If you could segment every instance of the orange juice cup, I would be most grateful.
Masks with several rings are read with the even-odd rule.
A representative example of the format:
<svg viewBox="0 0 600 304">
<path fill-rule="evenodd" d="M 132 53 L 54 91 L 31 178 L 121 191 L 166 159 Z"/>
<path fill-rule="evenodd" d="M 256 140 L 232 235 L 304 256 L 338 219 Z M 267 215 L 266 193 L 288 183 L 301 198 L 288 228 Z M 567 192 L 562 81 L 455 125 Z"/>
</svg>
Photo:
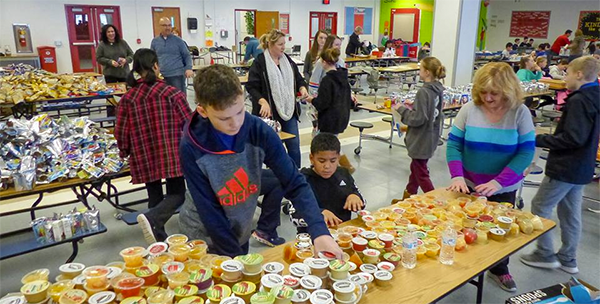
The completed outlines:
<svg viewBox="0 0 600 304">
<path fill-rule="evenodd" d="M 135 277 L 132 277 L 128 278 L 122 278 L 122 279 L 118 281 L 117 285 L 121 292 L 121 295 L 125 298 L 136 296 L 140 295 L 141 288 L 144 284 L 144 279 Z"/>
<path fill-rule="evenodd" d="M 301 249 L 296 252 L 296 259 L 301 262 L 302 262 L 307 259 L 313 257 L 313 253 L 312 250 L 308 249 Z"/>
<path fill-rule="evenodd" d="M 110 285 L 116 294 L 117 293 L 121 293 L 121 290 L 120 290 L 118 285 L 117 284 L 121 279 L 126 278 L 130 278 L 135 277 L 134 275 L 128 272 L 122 272 L 122 273 L 118 275 L 110 280 Z"/>
<path fill-rule="evenodd" d="M 189 282 L 189 278 L 190 276 L 188 272 L 181 272 L 179 273 L 174 273 L 167 275 L 168 283 L 169 288 L 173 290 L 178 287 L 181 286 L 185 285 Z"/>
<path fill-rule="evenodd" d="M 83 271 L 83 275 L 84 275 L 86 279 L 86 284 L 84 284 L 90 288 L 88 289 L 101 289 L 107 287 L 109 284 L 108 275 L 109 271 L 108 267 L 102 266 L 92 266 L 87 268 Z"/>
<path fill-rule="evenodd" d="M 339 247 L 343 248 L 347 248 L 351 246 L 352 236 L 352 234 L 341 232 L 342 233 L 338 233 L 337 240 Z"/>
<path fill-rule="evenodd" d="M 207 252 L 207 247 L 208 247 L 206 243 L 202 244 L 198 244 L 191 247 L 191 250 L 189 254 L 189 257 L 192 259 L 200 260 Z"/>
<path fill-rule="evenodd" d="M 426 250 L 426 256 L 434 258 L 439 254 L 440 249 L 440 245 L 439 245 L 436 243 L 426 243 L 424 246 Z"/>
<path fill-rule="evenodd" d="M 51 285 L 48 289 L 48 293 L 52 299 L 55 303 L 58 303 L 60 297 L 65 291 L 73 289 L 76 285 L 70 280 L 62 280 L 64 281 L 59 281 Z"/>
<path fill-rule="evenodd" d="M 168 252 L 172 254 L 174 256 L 174 260 L 179 262 L 183 262 L 187 260 L 189 256 L 191 250 L 189 246 L 186 245 L 188 244 L 179 244 L 177 245 L 173 245 L 169 247 Z"/>
<path fill-rule="evenodd" d="M 182 244 L 186 244 L 188 242 L 188 238 L 186 235 L 180 234 L 173 234 L 166 239 L 167 244 L 170 246 L 178 245 Z"/>
<path fill-rule="evenodd" d="M 128 247 L 130 248 L 123 249 L 120 253 L 125 262 L 126 267 L 138 267 L 143 265 L 143 258 L 146 253 L 146 249 L 142 247 Z"/>
</svg>

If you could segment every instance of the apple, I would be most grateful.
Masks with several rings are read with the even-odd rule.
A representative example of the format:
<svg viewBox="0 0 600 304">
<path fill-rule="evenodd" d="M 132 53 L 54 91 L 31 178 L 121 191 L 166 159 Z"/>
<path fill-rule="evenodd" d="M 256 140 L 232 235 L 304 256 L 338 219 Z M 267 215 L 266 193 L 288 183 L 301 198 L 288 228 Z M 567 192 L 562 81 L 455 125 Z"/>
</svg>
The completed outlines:
<svg viewBox="0 0 600 304">
<path fill-rule="evenodd" d="M 471 244 L 476 241 L 477 237 L 477 234 L 475 230 L 471 228 L 464 228 L 463 231 L 464 236 L 467 244 Z"/>
</svg>

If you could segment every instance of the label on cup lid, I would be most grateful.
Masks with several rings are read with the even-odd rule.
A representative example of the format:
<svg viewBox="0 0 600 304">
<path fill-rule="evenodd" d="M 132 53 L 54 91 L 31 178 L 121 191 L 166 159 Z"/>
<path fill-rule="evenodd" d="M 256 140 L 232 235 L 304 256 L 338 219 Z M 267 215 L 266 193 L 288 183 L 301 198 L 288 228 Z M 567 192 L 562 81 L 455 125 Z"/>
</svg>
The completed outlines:
<svg viewBox="0 0 600 304">
<path fill-rule="evenodd" d="M 103 304 L 110 303 L 114 301 L 116 297 L 116 293 L 109 291 L 103 291 L 97 293 L 93 295 L 88 299 L 88 303 L 91 304 Z"/>
<path fill-rule="evenodd" d="M 151 255 L 157 255 L 167 251 L 168 246 L 166 243 L 162 242 L 158 242 L 151 244 L 147 249 L 148 253 Z"/>
<path fill-rule="evenodd" d="M 263 266 L 263 270 L 268 273 L 279 273 L 283 271 L 284 267 L 284 265 L 278 262 L 270 262 L 264 265 Z"/>
<path fill-rule="evenodd" d="M 130 297 L 125 299 L 120 302 L 122 304 L 145 304 L 147 303 L 145 299 L 141 297 L 137 296 L 133 296 L 135 297 Z"/>
<path fill-rule="evenodd" d="M 380 234 L 379 233 L 378 238 L 382 241 L 389 242 L 393 241 L 394 237 L 390 234 L 384 233 Z"/>
<path fill-rule="evenodd" d="M 302 277 L 310 274 L 311 272 L 310 268 L 306 265 L 302 263 L 294 263 L 289 266 L 289 270 L 291 274 L 298 277 Z"/>
<path fill-rule="evenodd" d="M 373 239 L 377 237 L 377 233 L 373 232 L 374 231 L 365 230 L 360 234 L 363 238 L 368 239 Z"/>
<path fill-rule="evenodd" d="M 283 275 L 284 285 L 289 286 L 293 288 L 297 287 L 299 285 L 300 281 L 299 279 L 293 276 L 289 275 L 285 275 L 284 277 Z"/>
<path fill-rule="evenodd" d="M 0 304 L 25 304 L 27 303 L 24 297 L 25 296 L 20 296 L 16 295 L 14 296 L 10 296 L 0 299 Z"/>
<path fill-rule="evenodd" d="M 322 284 L 322 280 L 318 277 L 313 275 L 309 275 L 302 278 L 301 277 L 300 283 L 303 288 L 308 289 L 315 289 L 320 288 Z"/>
<path fill-rule="evenodd" d="M 261 279 L 261 284 L 267 288 L 274 288 L 272 287 L 283 285 L 284 283 L 283 277 L 277 274 L 265 274 Z"/>
<path fill-rule="evenodd" d="M 147 277 L 153 275 L 157 273 L 159 269 L 158 265 L 154 264 L 148 264 L 143 266 L 142 266 L 137 269 L 135 274 L 139 277 Z"/>
<path fill-rule="evenodd" d="M 496 218 L 498 219 L 497 220 L 502 223 L 509 224 L 513 222 L 514 221 L 510 218 L 505 216 L 500 216 Z"/>
<path fill-rule="evenodd" d="M 202 267 L 204 268 L 199 268 L 199 269 L 192 272 L 191 271 L 190 278 L 190 282 L 195 283 L 199 283 L 204 282 L 212 278 L 212 270 L 208 268 Z"/>
<path fill-rule="evenodd" d="M 367 283 L 366 279 L 362 276 L 359 274 L 354 274 L 349 277 L 349 281 L 359 284 L 359 285 L 363 285 Z"/>
<path fill-rule="evenodd" d="M 376 249 L 383 249 L 385 247 L 385 243 L 382 242 L 382 241 L 375 239 L 368 241 L 369 248 L 370 247 Z"/>
<path fill-rule="evenodd" d="M 395 268 L 396 267 L 392 264 L 388 262 L 381 262 L 377 264 L 377 268 L 381 270 L 384 270 L 390 272 L 394 270 Z"/>
<path fill-rule="evenodd" d="M 399 254 L 392 252 L 387 252 L 389 253 L 385 253 L 383 257 L 384 257 L 384 259 L 388 261 L 397 262 L 401 260 L 401 256 Z"/>
<path fill-rule="evenodd" d="M 333 284 L 333 288 L 336 292 L 347 293 L 353 292 L 355 288 L 355 284 L 353 282 L 347 281 L 338 281 L 334 283 Z"/>
<path fill-rule="evenodd" d="M 242 281 L 233 285 L 232 290 L 235 294 L 240 295 L 248 295 L 254 293 L 256 290 L 256 286 L 254 283 L 246 281 Z"/>
<path fill-rule="evenodd" d="M 122 273 L 122 269 L 117 267 L 111 266 L 108 267 L 109 271 L 106 278 L 111 279 Z M 159 266 L 153 265 L 156 266 L 156 271 L 158 271 L 158 267 Z"/>
<path fill-rule="evenodd" d="M 38 281 L 33 281 L 26 284 L 20 289 L 21 293 L 25 295 L 38 293 L 48 288 L 50 284 L 48 281 L 36 280 Z"/>
<path fill-rule="evenodd" d="M 183 263 L 179 262 L 168 262 L 163 265 L 161 269 L 163 274 L 167 275 L 170 274 L 179 273 L 183 271 L 185 267 Z"/>
<path fill-rule="evenodd" d="M 406 210 L 402 208 L 397 207 L 393 207 L 395 208 L 392 208 L 392 210 L 394 213 L 403 214 L 404 214 Z"/>
<path fill-rule="evenodd" d="M 274 295 L 269 292 L 261 291 L 260 292 L 253 294 L 250 300 L 252 304 L 272 304 L 275 300 L 275 299 Z"/>
<path fill-rule="evenodd" d="M 221 263 L 220 267 L 223 271 L 228 272 L 241 272 L 243 268 L 243 264 L 239 261 L 235 260 L 226 260 Z"/>
<path fill-rule="evenodd" d="M 416 231 L 412 234 L 419 239 L 422 239 L 428 236 L 427 235 L 425 232 L 421 231 Z"/>
<path fill-rule="evenodd" d="M 375 271 L 374 277 L 379 280 L 391 280 L 393 276 L 392 275 L 389 271 L 381 270 L 376 272 Z"/>
<path fill-rule="evenodd" d="M 485 214 L 480 216 L 479 217 L 479 221 L 484 222 L 492 222 L 494 220 L 493 216 Z"/>
<path fill-rule="evenodd" d="M 85 267 L 85 265 L 80 263 L 66 263 L 68 264 L 64 264 L 59 267 L 59 271 L 63 273 L 69 273 L 78 272 L 82 271 Z"/>
<path fill-rule="evenodd" d="M 373 275 L 370 273 L 362 272 L 357 275 L 359 275 L 364 278 L 367 283 L 369 283 L 373 281 L 374 279 Z"/>
<path fill-rule="evenodd" d="M 186 297 L 180 300 L 177 304 L 200 304 L 204 303 L 204 300 L 198 296 L 189 296 L 191 297 Z"/>
<path fill-rule="evenodd" d="M 361 217 L 363 221 L 367 222 L 374 221 L 375 219 L 372 215 L 368 214 L 370 215 L 365 215 Z"/>
<path fill-rule="evenodd" d="M 284 286 L 278 286 L 274 288 L 271 292 L 275 297 L 277 299 L 285 300 L 290 299 L 293 297 L 294 293 L 292 288 L 288 286 L 282 285 Z"/>
<path fill-rule="evenodd" d="M 490 233 L 497 235 L 500 235 L 501 236 L 506 234 L 506 231 L 502 229 L 498 228 L 492 228 L 491 230 L 490 228 Z"/>
<path fill-rule="evenodd" d="M 231 294 L 231 290 L 227 285 L 221 284 L 217 284 L 210 288 L 206 293 L 207 298 L 213 302 L 218 302 L 223 298 L 229 297 Z"/>
<path fill-rule="evenodd" d="M 255 253 L 252 253 L 240 256 L 239 257 L 239 261 L 247 265 L 254 265 L 259 264 L 263 262 L 264 258 L 261 254 Z"/>
<path fill-rule="evenodd" d="M 367 245 L 368 241 L 365 238 L 361 237 L 354 237 L 352 240 L 353 243 L 359 245 Z"/>
<path fill-rule="evenodd" d="M 246 304 L 244 300 L 241 298 L 232 296 L 232 297 L 225 298 L 220 301 L 220 304 Z"/>
<path fill-rule="evenodd" d="M 336 259 L 336 255 L 334 253 L 327 251 L 320 251 L 318 254 L 319 258 L 325 259 L 327 260 L 331 260 Z"/>
<path fill-rule="evenodd" d="M 78 289 L 72 289 L 64 292 L 62 294 L 59 301 L 60 303 L 69 304 L 80 304 L 85 302 L 88 297 L 87 293 L 85 291 Z"/>
<path fill-rule="evenodd" d="M 372 264 L 364 264 L 360 266 L 360 270 L 363 272 L 369 273 L 371 274 L 375 273 L 378 269 L 377 266 L 376 266 Z"/>
<path fill-rule="evenodd" d="M 292 298 L 292 302 L 304 302 L 309 299 L 311 294 L 308 290 L 302 289 L 297 289 L 299 290 L 294 290 L 294 294 Z"/>
<path fill-rule="evenodd" d="M 324 269 L 328 267 L 329 267 L 329 261 L 325 259 L 320 258 L 318 259 L 312 259 L 308 264 L 311 268 L 320 269 Z"/>
<path fill-rule="evenodd" d="M 197 294 L 198 290 L 198 287 L 194 285 L 188 285 L 179 286 L 174 289 L 175 296 L 176 295 L 182 297 L 191 296 Z"/>
<path fill-rule="evenodd" d="M 349 266 L 349 271 L 352 272 L 357 269 L 357 265 L 355 263 L 351 262 L 347 262 Z"/>
<path fill-rule="evenodd" d="M 296 239 L 301 242 L 310 242 L 311 240 L 311 238 L 309 234 L 307 233 L 301 233 L 296 236 Z"/>
<path fill-rule="evenodd" d="M 86 281 L 86 279 L 85 275 L 81 274 L 82 275 L 79 275 L 72 280 L 76 285 L 84 285 Z"/>
<path fill-rule="evenodd" d="M 333 294 L 328 290 L 323 289 L 319 289 L 311 294 L 310 299 L 311 303 L 316 304 L 329 304 L 333 302 Z"/>
<path fill-rule="evenodd" d="M 364 251 L 363 249 L 363 254 L 367 256 L 376 257 L 378 257 L 380 255 L 380 251 L 372 249 L 365 249 Z"/>
<path fill-rule="evenodd" d="M 123 249 L 121 252 L 121 254 L 126 255 L 135 255 L 139 254 L 146 255 L 145 248 L 141 247 L 128 247 L 130 248 Z"/>
<path fill-rule="evenodd" d="M 333 260 L 335 261 L 331 261 L 330 264 L 329 268 L 333 271 L 337 271 L 341 272 L 348 271 L 350 267 L 350 266 L 347 262 L 340 260 Z"/>
<path fill-rule="evenodd" d="M 366 210 L 359 210 L 357 213 L 358 215 L 362 217 L 363 216 L 370 215 L 371 213 L 370 211 Z"/>
</svg>

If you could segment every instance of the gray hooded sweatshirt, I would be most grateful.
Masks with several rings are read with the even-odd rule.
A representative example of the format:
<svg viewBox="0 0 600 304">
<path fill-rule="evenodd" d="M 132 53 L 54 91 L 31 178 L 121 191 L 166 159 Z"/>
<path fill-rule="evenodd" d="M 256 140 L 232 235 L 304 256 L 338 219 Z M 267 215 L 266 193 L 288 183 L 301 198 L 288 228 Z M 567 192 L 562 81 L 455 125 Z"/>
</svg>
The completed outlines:
<svg viewBox="0 0 600 304">
<path fill-rule="evenodd" d="M 440 129 L 443 118 L 442 108 L 443 106 L 443 96 L 444 86 L 438 81 L 424 83 L 422 88 L 418 90 L 412 109 L 402 106 L 397 110 L 401 117 L 401 122 L 409 127 L 405 139 L 409 157 L 413 159 L 428 159 L 432 157 L 437 147 Z"/>
</svg>

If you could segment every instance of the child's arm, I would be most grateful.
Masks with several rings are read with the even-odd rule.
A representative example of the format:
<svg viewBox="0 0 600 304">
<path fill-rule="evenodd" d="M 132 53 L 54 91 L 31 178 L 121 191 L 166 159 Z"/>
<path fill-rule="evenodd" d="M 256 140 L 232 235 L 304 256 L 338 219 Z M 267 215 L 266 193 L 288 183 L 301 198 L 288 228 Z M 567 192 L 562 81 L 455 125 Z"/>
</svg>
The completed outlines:
<svg viewBox="0 0 600 304">
<path fill-rule="evenodd" d="M 190 148 L 182 143 L 180 150 L 181 163 L 188 188 L 192 196 L 200 218 L 207 231 L 208 236 L 211 238 L 213 246 L 218 254 L 225 254 L 229 256 L 236 256 L 244 253 L 235 235 L 231 229 L 229 222 L 207 178 L 197 165 L 193 152 Z"/>
<path fill-rule="evenodd" d="M 427 95 L 423 89 L 422 89 L 417 92 L 413 105 L 413 109 L 411 110 L 406 107 L 402 105 L 397 109 L 398 112 L 401 116 L 401 122 L 409 127 L 418 127 L 426 123 L 429 119 L 427 111 L 427 103 L 431 102 L 427 99 Z"/>
<path fill-rule="evenodd" d="M 344 209 L 356 212 L 365 208 L 366 201 L 364 199 L 357 186 L 356 185 L 355 181 L 351 175 L 347 170 L 344 170 L 346 174 L 346 179 L 349 180 L 349 183 L 352 189 L 352 194 L 348 195 L 344 208 Z"/>
<path fill-rule="evenodd" d="M 578 99 L 572 99 L 567 103 L 568 111 L 563 112 L 563 116 L 561 118 L 564 127 L 561 133 L 555 134 L 543 134 L 537 135 L 535 142 L 536 146 L 553 150 L 559 150 L 574 149 L 582 147 L 588 143 L 587 141 L 594 126 L 594 119 L 588 115 L 582 102 Z"/>
</svg>

